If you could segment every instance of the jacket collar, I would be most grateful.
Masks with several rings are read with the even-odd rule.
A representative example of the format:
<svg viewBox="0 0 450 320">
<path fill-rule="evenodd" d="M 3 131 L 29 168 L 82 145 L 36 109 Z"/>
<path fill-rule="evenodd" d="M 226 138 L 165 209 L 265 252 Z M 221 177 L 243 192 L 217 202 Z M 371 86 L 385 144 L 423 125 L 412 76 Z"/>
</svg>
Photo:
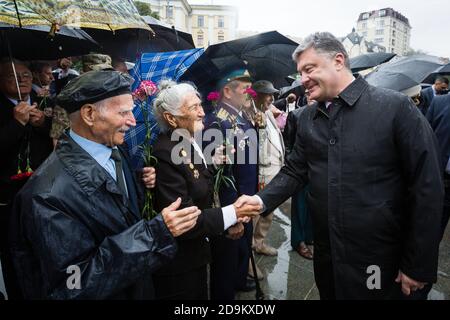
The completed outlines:
<svg viewBox="0 0 450 320">
<path fill-rule="evenodd" d="M 84 150 L 65 132 L 61 137 L 56 148 L 55 152 L 69 172 L 79 184 L 82 189 L 89 195 L 95 192 L 99 187 L 105 183 L 108 191 L 121 195 L 122 194 L 114 180 L 107 172 L 104 168 L 100 166 L 97 162 L 89 153 Z"/>
<path fill-rule="evenodd" d="M 346 87 L 337 97 L 332 100 L 332 102 L 345 102 L 340 104 L 346 106 L 353 107 L 359 99 L 363 93 L 368 87 L 369 85 L 365 79 L 362 76 L 358 75 L 355 80 Z M 316 103 L 316 111 L 314 116 L 314 120 L 320 113 L 328 117 L 328 113 L 324 102 Z"/>
</svg>

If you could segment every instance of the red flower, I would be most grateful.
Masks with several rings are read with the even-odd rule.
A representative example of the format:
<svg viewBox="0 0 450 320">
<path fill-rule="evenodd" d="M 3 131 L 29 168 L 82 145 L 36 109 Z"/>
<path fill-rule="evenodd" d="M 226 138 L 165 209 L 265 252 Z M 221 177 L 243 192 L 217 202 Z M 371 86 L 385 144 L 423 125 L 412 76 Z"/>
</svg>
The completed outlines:
<svg viewBox="0 0 450 320">
<path fill-rule="evenodd" d="M 26 179 L 30 177 L 33 173 L 34 172 L 25 172 L 23 173 L 19 173 L 15 175 L 13 175 L 10 179 L 14 181 L 18 181 Z"/>
<path fill-rule="evenodd" d="M 256 99 L 257 95 L 256 90 L 255 92 L 252 88 L 248 88 L 243 92 L 249 95 L 249 99 L 250 98 Z"/>
<path fill-rule="evenodd" d="M 210 92 L 207 97 L 207 100 L 211 102 L 217 102 L 220 98 L 220 93 L 216 91 L 212 92 Z"/>
<path fill-rule="evenodd" d="M 155 94 L 158 90 L 158 89 L 154 82 L 147 80 L 142 80 L 138 88 L 133 92 L 133 96 L 137 98 L 142 101 L 146 100 L 149 97 Z"/>
</svg>

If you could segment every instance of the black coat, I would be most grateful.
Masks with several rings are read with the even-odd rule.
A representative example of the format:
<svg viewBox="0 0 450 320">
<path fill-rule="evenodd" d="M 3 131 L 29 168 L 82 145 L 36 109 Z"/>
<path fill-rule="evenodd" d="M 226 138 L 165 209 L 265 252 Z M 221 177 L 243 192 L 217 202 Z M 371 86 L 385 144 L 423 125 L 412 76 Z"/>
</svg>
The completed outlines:
<svg viewBox="0 0 450 320">
<path fill-rule="evenodd" d="M 437 138 L 440 151 L 442 168 L 445 170 L 450 157 L 450 95 L 449 94 L 445 95 L 435 97 L 431 104 L 426 116 L 431 125 L 431 126 L 435 133 Z"/>
<path fill-rule="evenodd" d="M 69 137 L 64 135 L 55 150 L 48 159 L 35 173 L 16 197 L 11 226 L 11 252 L 21 287 L 26 299 L 145 299 L 153 297 L 151 273 L 160 267 L 176 254 L 176 242 L 165 225 L 160 215 L 150 221 L 143 221 L 131 202 L 137 202 L 138 187 L 127 161 L 123 161 L 130 201 L 121 193 L 116 182 L 94 159 Z M 77 265 L 81 271 L 81 289 L 68 289 L 66 282 L 71 274 L 66 273 L 70 265 Z"/>
<path fill-rule="evenodd" d="M 169 205 L 179 197 L 183 200 L 179 208 L 184 208 L 196 205 L 202 212 L 198 219 L 195 227 L 181 236 L 177 238 L 178 250 L 175 259 L 158 271 L 158 275 L 178 274 L 191 271 L 210 262 L 211 256 L 209 238 L 222 234 L 224 230 L 224 222 L 221 208 L 212 208 L 213 200 L 213 183 L 212 164 L 206 168 L 188 140 L 182 140 L 188 143 L 180 144 L 176 141 L 171 141 L 170 133 L 161 133 L 154 145 L 153 154 L 158 160 L 156 167 L 157 177 L 155 191 L 155 209 L 160 210 Z M 192 167 L 186 163 L 175 164 L 172 160 L 172 152 L 191 163 Z M 182 148 L 186 153 L 186 157 L 180 154 Z"/>
<path fill-rule="evenodd" d="M 419 108 L 425 116 L 435 96 L 434 95 L 433 87 L 431 86 L 422 90 L 421 89 L 420 95 L 421 101 L 419 107 Z"/>
<path fill-rule="evenodd" d="M 289 197 L 298 186 L 310 185 L 307 198 L 313 221 L 315 254 L 314 258 L 316 280 L 330 279 L 331 283 L 318 285 L 319 291 L 332 288 L 337 299 L 370 299 L 398 297 L 401 288 L 394 281 L 399 269 L 415 280 L 426 282 L 436 282 L 440 223 L 444 193 L 440 174 L 435 137 L 425 118 L 406 96 L 392 91 L 371 86 L 360 76 L 333 101 L 330 114 L 322 102 L 307 107 L 300 116 L 294 149 L 287 158 L 285 167 L 259 195 L 270 212 Z M 374 264 L 381 268 L 381 290 L 368 290 L 366 283 L 370 275 L 366 269 Z"/>
<path fill-rule="evenodd" d="M 51 118 L 47 117 L 42 127 L 35 128 L 29 124 L 24 126 L 14 119 L 13 112 L 15 105 L 1 93 L 0 95 L 0 146 L 2 155 L 0 158 L 0 203 L 8 203 L 12 201 L 15 195 L 22 186 L 25 181 L 13 182 L 10 178 L 17 173 L 18 165 L 18 159 L 19 153 L 23 160 L 21 164 L 21 171 L 25 170 L 26 164 L 26 158 L 25 153 L 29 141 L 30 151 L 30 165 L 33 170 L 37 169 L 53 150 L 53 143 L 50 137 L 51 122 Z M 33 92 L 31 95 L 31 103 L 40 101 Z"/>
<path fill-rule="evenodd" d="M 285 128 L 283 132 L 283 137 L 285 145 L 286 151 L 286 155 L 290 153 L 292 150 L 295 143 L 295 139 L 297 132 L 297 124 L 299 120 L 300 116 L 300 115 L 305 109 L 305 107 L 300 107 L 288 113 L 287 119 Z"/>
</svg>

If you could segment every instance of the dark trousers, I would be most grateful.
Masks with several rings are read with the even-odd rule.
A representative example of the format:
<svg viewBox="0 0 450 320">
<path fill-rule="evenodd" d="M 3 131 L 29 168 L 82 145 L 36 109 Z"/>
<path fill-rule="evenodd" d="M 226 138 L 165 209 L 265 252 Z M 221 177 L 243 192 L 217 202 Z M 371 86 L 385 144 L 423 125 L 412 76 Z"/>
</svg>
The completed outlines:
<svg viewBox="0 0 450 320">
<path fill-rule="evenodd" d="M 0 206 L 0 256 L 5 287 L 9 300 L 23 300 L 23 298 L 19 284 L 17 278 L 15 270 L 9 249 L 8 241 L 11 206 L 7 205 L 8 206 Z"/>
<path fill-rule="evenodd" d="M 248 270 L 250 254 L 250 249 L 253 231 L 252 222 L 244 225 L 244 236 L 237 240 L 233 240 L 229 239 L 224 236 L 214 238 L 211 243 L 212 261 L 210 271 L 210 282 L 211 300 L 234 300 L 235 295 L 235 291 L 245 286 Z"/>
<path fill-rule="evenodd" d="M 310 214 L 307 208 L 306 198 L 306 194 L 308 190 L 308 186 L 299 192 L 298 192 L 292 197 L 291 212 L 291 245 L 293 249 L 297 248 L 301 242 L 311 243 L 313 240 L 312 222 L 311 219 Z"/>
<path fill-rule="evenodd" d="M 450 175 L 446 173 L 444 180 L 445 188 L 445 192 L 444 205 L 442 218 L 441 227 L 441 239 L 440 237 L 441 241 L 443 237 L 450 217 Z"/>
<path fill-rule="evenodd" d="M 175 275 L 153 275 L 153 282 L 156 300 L 208 300 L 207 287 L 207 269 L 206 265 L 187 272 Z"/>
</svg>

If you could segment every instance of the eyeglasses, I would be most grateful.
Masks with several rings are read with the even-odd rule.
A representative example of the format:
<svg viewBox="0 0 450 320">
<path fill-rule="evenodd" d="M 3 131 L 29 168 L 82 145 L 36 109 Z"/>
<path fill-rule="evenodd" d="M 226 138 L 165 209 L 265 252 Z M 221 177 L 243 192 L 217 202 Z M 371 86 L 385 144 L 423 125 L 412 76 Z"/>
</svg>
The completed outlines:
<svg viewBox="0 0 450 320">
<path fill-rule="evenodd" d="M 22 79 L 27 80 L 32 79 L 32 74 L 29 72 L 26 72 L 22 73 L 17 73 L 17 79 Z M 12 73 L 4 76 L 5 79 L 9 81 L 10 81 L 16 78 L 15 77 L 13 73 Z"/>
</svg>

